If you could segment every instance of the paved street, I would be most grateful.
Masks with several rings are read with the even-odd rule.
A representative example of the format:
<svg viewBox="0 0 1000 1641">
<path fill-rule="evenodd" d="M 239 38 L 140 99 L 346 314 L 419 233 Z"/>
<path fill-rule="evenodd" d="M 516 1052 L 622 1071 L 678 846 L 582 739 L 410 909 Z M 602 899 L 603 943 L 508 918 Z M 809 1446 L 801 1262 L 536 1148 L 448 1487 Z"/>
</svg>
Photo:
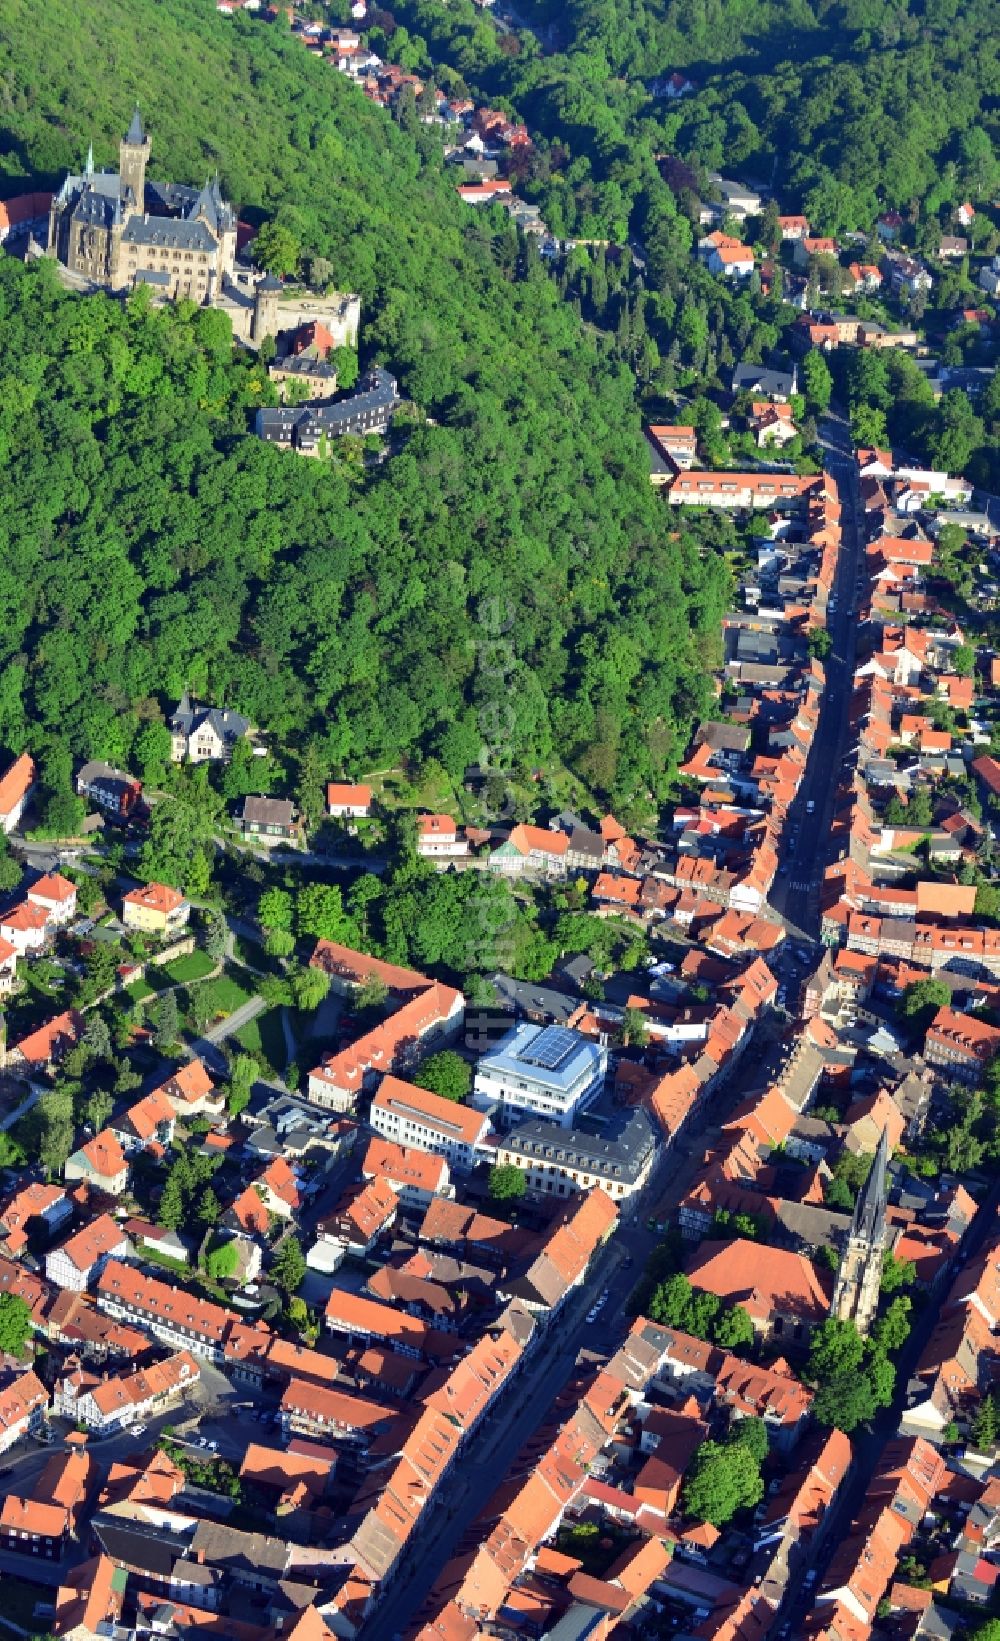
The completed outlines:
<svg viewBox="0 0 1000 1641">
<path fill-rule="evenodd" d="M 756 1034 L 733 1073 L 717 1092 L 696 1135 L 683 1140 L 664 1157 L 646 1188 L 638 1208 L 596 1258 L 582 1291 L 574 1295 L 551 1324 L 550 1333 L 520 1370 L 460 1456 L 445 1491 L 446 1503 L 424 1515 L 382 1602 L 362 1630 L 363 1641 L 387 1641 L 409 1626 L 448 1560 L 457 1552 L 464 1531 L 482 1508 L 526 1439 L 539 1427 L 570 1378 L 581 1349 L 605 1353 L 622 1339 L 630 1322 L 625 1307 L 659 1238 L 647 1228 L 647 1219 L 671 1218 L 700 1165 L 702 1151 L 749 1090 L 766 1086 L 784 1051 L 779 1026 L 772 1020 Z M 594 1324 L 586 1322 L 586 1313 L 606 1288 L 609 1296 Z"/>
<path fill-rule="evenodd" d="M 835 592 L 838 608 L 828 623 L 834 647 L 826 662 L 826 690 L 816 733 L 798 795 L 790 812 L 789 840 L 782 853 L 782 872 L 771 891 L 770 904 L 785 922 L 792 937 L 816 941 L 819 933 L 819 896 L 838 779 L 846 747 L 857 638 L 855 583 L 863 562 L 857 480 L 846 425 L 833 415 L 820 421 L 819 434 L 827 468 L 837 480 L 842 504 L 842 540 Z M 797 841 L 790 847 L 790 834 L 795 832 Z"/>
</svg>

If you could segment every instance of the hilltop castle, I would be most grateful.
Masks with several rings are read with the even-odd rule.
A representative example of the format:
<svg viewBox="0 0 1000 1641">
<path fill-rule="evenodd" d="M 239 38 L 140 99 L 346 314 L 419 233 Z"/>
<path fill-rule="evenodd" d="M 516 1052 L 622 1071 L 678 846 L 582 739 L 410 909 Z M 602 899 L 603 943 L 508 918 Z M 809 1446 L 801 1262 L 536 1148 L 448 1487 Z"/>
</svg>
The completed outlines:
<svg viewBox="0 0 1000 1641">
<path fill-rule="evenodd" d="M 227 313 L 235 336 L 252 346 L 312 319 L 321 319 L 333 346 L 357 346 L 361 304 L 357 295 L 328 292 L 324 297 L 300 290 L 284 296 L 280 280 L 237 262 L 238 222 L 236 208 L 223 198 L 218 178 L 199 189 L 146 177 L 152 143 L 137 109 L 119 147 L 119 171 L 95 171 L 91 149 L 82 175 L 68 175 L 51 202 L 46 249 L 66 271 L 67 282 L 84 291 L 96 288 L 125 293 L 144 285 L 161 301 L 185 298 Z"/>
<path fill-rule="evenodd" d="M 82 175 L 68 175 L 51 202 L 47 249 L 77 282 L 124 293 L 144 284 L 160 299 L 187 298 L 228 312 L 236 335 L 254 343 L 278 333 L 280 282 L 237 264 L 237 215 L 234 206 L 223 198 L 217 178 L 200 189 L 146 178 L 151 142 L 137 109 L 120 144 L 119 172 L 94 171 L 92 149 Z"/>
<path fill-rule="evenodd" d="M 236 261 L 237 221 L 235 209 L 223 199 L 217 179 L 199 190 L 178 184 L 147 179 L 146 170 L 152 145 L 137 109 L 126 135 L 121 139 L 119 172 L 95 172 L 91 150 L 83 175 L 67 175 L 50 208 L 48 249 L 71 273 L 113 290 L 126 290 L 144 282 L 166 297 L 187 297 L 199 303 L 213 302 Z"/>
</svg>

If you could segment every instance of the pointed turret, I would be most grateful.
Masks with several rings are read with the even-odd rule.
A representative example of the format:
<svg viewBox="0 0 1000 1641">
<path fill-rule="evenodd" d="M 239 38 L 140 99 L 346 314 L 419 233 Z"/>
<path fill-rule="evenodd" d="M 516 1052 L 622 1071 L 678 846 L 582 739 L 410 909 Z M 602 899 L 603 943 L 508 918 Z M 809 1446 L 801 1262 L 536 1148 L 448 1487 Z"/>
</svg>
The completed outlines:
<svg viewBox="0 0 1000 1641">
<path fill-rule="evenodd" d="M 146 135 L 143 129 L 142 122 L 138 105 L 136 105 L 125 139 L 130 145 L 142 146 L 146 140 Z"/>
<path fill-rule="evenodd" d="M 91 142 L 88 148 L 84 174 L 87 179 L 92 178 L 94 171 L 93 142 Z"/>
</svg>

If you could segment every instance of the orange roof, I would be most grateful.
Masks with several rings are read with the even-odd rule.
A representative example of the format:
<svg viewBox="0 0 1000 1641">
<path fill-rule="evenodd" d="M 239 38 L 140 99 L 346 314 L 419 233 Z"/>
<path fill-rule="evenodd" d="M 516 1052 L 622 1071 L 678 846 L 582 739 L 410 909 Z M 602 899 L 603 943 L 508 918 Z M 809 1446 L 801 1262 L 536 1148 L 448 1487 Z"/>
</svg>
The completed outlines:
<svg viewBox="0 0 1000 1641">
<path fill-rule="evenodd" d="M 60 904 L 64 904 L 76 895 L 76 886 L 60 874 L 52 873 L 44 876 L 27 890 L 29 898 L 43 899 Z"/>
<path fill-rule="evenodd" d="M 372 796 L 372 789 L 369 785 L 342 783 L 327 783 L 327 807 L 345 806 L 350 807 L 370 807 Z"/>
<path fill-rule="evenodd" d="M 80 1272 L 87 1272 L 101 1259 L 115 1250 L 123 1249 L 127 1239 L 123 1228 L 107 1213 L 103 1213 L 80 1229 L 62 1245 L 59 1251 L 67 1257 Z"/>
<path fill-rule="evenodd" d="M 398 1417 L 397 1410 L 338 1389 L 332 1388 L 301 1379 L 293 1379 L 286 1388 L 280 1404 L 283 1412 L 304 1414 L 319 1423 L 334 1425 L 343 1431 L 366 1434 Z"/>
<path fill-rule="evenodd" d="M 689 1262 L 686 1274 L 695 1290 L 713 1293 L 725 1302 L 740 1304 L 753 1319 L 766 1322 L 775 1314 L 791 1314 L 810 1322 L 820 1322 L 829 1312 L 830 1297 L 811 1261 L 804 1256 L 781 1248 L 757 1244 L 741 1237 L 728 1241 L 704 1240 Z"/>
<path fill-rule="evenodd" d="M 411 1188 L 433 1194 L 443 1189 L 447 1181 L 448 1169 L 445 1159 L 426 1151 L 400 1145 L 376 1135 L 370 1140 L 361 1165 L 364 1177 L 387 1181 L 397 1189 Z"/>
<path fill-rule="evenodd" d="M 183 904 L 185 897 L 179 890 L 167 885 L 154 882 L 138 887 L 124 895 L 122 902 L 142 907 L 148 910 L 165 915 L 170 914 Z"/>
<path fill-rule="evenodd" d="M 271 1448 L 252 1441 L 247 1447 L 240 1469 L 240 1477 L 258 1485 L 278 1487 L 284 1492 L 296 1484 L 303 1484 L 314 1494 L 321 1494 L 325 1489 L 336 1463 L 336 1453 L 331 1451 L 329 1458 L 324 1458 L 320 1449 L 313 1444 L 311 1452 L 296 1452 L 284 1449 Z"/>
<path fill-rule="evenodd" d="M 161 1089 L 172 1099 L 185 1103 L 194 1104 L 214 1092 L 215 1086 L 203 1062 L 199 1059 L 193 1059 L 181 1067 L 161 1085 Z"/>
<path fill-rule="evenodd" d="M 346 1219 L 357 1228 L 358 1234 L 367 1242 L 391 1221 L 398 1209 L 399 1197 L 392 1179 L 379 1175 L 358 1191 L 343 1211 Z"/>
<path fill-rule="evenodd" d="M 482 1134 L 485 1124 L 484 1113 L 464 1104 L 450 1100 L 389 1073 L 382 1080 L 372 1102 L 372 1110 L 384 1110 L 404 1117 L 424 1119 L 433 1126 L 445 1129 L 450 1135 L 468 1145 L 474 1145 Z"/>
<path fill-rule="evenodd" d="M 266 1205 L 262 1198 L 252 1185 L 248 1185 L 231 1204 L 228 1211 L 247 1234 L 264 1237 L 268 1235 L 270 1227 L 270 1215 Z"/>
<path fill-rule="evenodd" d="M 25 752 L 17 758 L 0 779 L 0 816 L 6 817 L 27 794 L 34 783 L 36 772 L 34 760 Z"/>
<path fill-rule="evenodd" d="M 0 1518 L 0 1528 L 9 1532 L 51 1538 L 61 1538 L 68 1528 L 67 1510 L 61 1505 L 38 1501 L 9 1494 L 5 1497 Z"/>
<path fill-rule="evenodd" d="M 298 1183 L 294 1170 L 284 1157 L 275 1157 L 260 1177 L 260 1183 L 264 1185 L 291 1208 L 299 1207 L 300 1197 Z"/>
<path fill-rule="evenodd" d="M 26 900 L 18 904 L 0 916 L 0 928 L 26 933 L 44 929 L 48 926 L 49 914 L 45 909 Z"/>
<path fill-rule="evenodd" d="M 79 1148 L 98 1176 L 109 1179 L 115 1179 L 127 1168 L 126 1158 L 121 1145 L 114 1133 L 109 1129 L 104 1129 Z"/>
<path fill-rule="evenodd" d="M 444 814 L 422 814 L 417 817 L 417 830 L 422 838 L 432 838 L 440 836 L 451 838 L 455 837 L 457 828 L 455 820 L 451 816 Z"/>
<path fill-rule="evenodd" d="M 379 1338 L 396 1339 L 417 1350 L 421 1351 L 427 1332 L 425 1324 L 416 1319 L 382 1304 L 339 1289 L 333 1289 L 326 1306 L 325 1315 L 328 1324 L 335 1324 L 339 1330 Z"/>
<path fill-rule="evenodd" d="M 561 831 L 554 831 L 526 824 L 518 824 L 511 830 L 508 841 L 522 854 L 527 855 L 533 852 L 558 856 L 565 854 L 569 845 L 569 836 Z"/>
</svg>

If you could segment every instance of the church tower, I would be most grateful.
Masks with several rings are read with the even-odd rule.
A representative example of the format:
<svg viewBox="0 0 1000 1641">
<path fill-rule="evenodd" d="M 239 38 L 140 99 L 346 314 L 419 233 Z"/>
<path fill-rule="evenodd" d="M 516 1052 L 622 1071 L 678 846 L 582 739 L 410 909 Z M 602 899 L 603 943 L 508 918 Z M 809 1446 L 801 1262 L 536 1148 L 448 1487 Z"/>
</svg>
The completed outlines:
<svg viewBox="0 0 1000 1641">
<path fill-rule="evenodd" d="M 888 1144 L 888 1130 L 883 1130 L 872 1166 L 864 1186 L 858 1196 L 850 1229 L 838 1272 L 831 1308 L 833 1317 L 853 1321 L 861 1335 L 866 1334 L 876 1313 L 880 1289 L 883 1255 L 887 1246 L 888 1230 L 886 1219 Z"/>
<path fill-rule="evenodd" d="M 145 172 L 151 149 L 151 140 L 148 133 L 144 132 L 138 108 L 136 108 L 128 131 L 120 144 L 120 177 L 123 195 L 126 189 L 131 191 L 132 201 L 125 200 L 126 207 L 142 214 L 145 209 Z"/>
</svg>

